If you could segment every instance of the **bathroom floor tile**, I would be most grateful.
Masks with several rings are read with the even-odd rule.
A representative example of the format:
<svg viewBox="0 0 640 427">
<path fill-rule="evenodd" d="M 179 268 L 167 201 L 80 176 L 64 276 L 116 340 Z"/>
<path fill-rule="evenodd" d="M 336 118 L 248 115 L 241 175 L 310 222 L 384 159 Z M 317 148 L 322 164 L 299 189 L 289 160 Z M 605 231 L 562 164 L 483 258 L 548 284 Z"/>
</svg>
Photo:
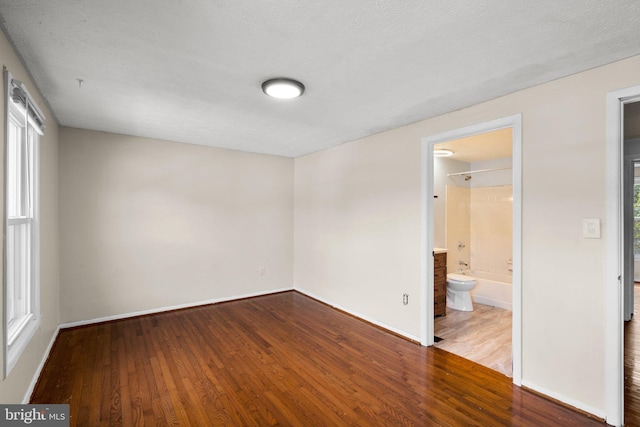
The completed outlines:
<svg viewBox="0 0 640 427">
<path fill-rule="evenodd" d="M 500 372 L 507 376 L 512 378 L 512 354 L 511 345 L 512 323 L 512 311 L 481 304 L 474 303 L 474 312 L 459 311 L 447 308 L 447 316 L 436 318 L 434 327 L 436 335 L 443 339 L 434 345 L 442 349 Z"/>
</svg>

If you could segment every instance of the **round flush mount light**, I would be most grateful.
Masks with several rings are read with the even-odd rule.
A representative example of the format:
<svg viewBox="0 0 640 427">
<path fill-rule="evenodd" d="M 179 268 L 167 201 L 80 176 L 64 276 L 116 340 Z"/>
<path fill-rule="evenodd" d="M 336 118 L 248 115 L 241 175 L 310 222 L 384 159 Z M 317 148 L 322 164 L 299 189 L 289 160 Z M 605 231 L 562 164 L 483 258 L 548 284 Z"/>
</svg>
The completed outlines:
<svg viewBox="0 0 640 427">
<path fill-rule="evenodd" d="M 437 149 L 433 151 L 434 158 L 435 157 L 448 157 L 452 155 L 453 155 L 453 151 L 444 149 Z"/>
<path fill-rule="evenodd" d="M 305 88 L 303 84 L 296 80 L 285 78 L 276 78 L 265 81 L 262 85 L 262 89 L 265 94 L 272 97 L 282 99 L 292 99 L 301 96 L 304 92 Z"/>
</svg>

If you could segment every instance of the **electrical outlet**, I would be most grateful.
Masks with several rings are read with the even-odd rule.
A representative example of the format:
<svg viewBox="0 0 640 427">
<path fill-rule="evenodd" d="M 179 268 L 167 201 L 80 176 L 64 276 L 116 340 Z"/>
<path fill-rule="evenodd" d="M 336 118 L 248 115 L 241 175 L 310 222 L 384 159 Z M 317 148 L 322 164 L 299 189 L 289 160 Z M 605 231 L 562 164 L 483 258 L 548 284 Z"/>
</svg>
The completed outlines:
<svg viewBox="0 0 640 427">
<path fill-rule="evenodd" d="M 266 268 L 264 267 L 260 267 L 258 272 L 259 274 L 259 276 L 264 276 L 266 273 Z"/>
<path fill-rule="evenodd" d="M 409 295 L 406 293 L 404 293 L 403 296 L 403 305 L 408 305 L 409 299 Z"/>
</svg>

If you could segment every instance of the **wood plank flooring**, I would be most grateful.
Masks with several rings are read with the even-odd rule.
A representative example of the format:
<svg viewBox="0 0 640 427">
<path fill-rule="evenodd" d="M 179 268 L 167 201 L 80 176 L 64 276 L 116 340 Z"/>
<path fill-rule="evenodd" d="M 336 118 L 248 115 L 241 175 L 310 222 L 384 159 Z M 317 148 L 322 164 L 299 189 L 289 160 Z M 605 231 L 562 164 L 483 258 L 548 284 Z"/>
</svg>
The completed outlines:
<svg viewBox="0 0 640 427">
<path fill-rule="evenodd" d="M 474 311 L 468 312 L 447 308 L 447 316 L 436 318 L 434 324 L 435 335 L 443 339 L 434 346 L 495 370 L 507 376 L 512 378 L 512 349 L 511 345 L 512 327 L 512 311 L 481 304 L 474 303 Z"/>
<path fill-rule="evenodd" d="M 509 378 L 492 370 L 436 348 L 426 348 L 393 335 L 295 292 L 284 293 L 111 322 L 61 331 L 32 396 L 32 403 L 69 403 L 72 426 L 148 426 L 163 425 L 196 426 L 339 425 L 532 426 L 602 426 L 601 422 L 514 386 Z"/>
<path fill-rule="evenodd" d="M 626 426 L 640 426 L 640 287 L 637 283 L 634 290 L 635 294 L 634 303 L 634 316 L 631 321 L 625 323 L 624 331 L 625 353 L 624 364 L 625 392 L 624 417 Z"/>
</svg>

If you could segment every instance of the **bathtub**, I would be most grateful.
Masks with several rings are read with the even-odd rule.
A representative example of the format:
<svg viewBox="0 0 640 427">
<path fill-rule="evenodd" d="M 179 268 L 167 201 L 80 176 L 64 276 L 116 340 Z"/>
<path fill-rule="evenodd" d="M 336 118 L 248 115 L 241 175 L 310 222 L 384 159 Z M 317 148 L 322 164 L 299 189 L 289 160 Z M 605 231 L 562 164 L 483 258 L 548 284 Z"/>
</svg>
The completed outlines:
<svg viewBox="0 0 640 427">
<path fill-rule="evenodd" d="M 477 280 L 477 285 L 471 292 L 472 300 L 478 303 L 497 307 L 510 310 L 512 309 L 512 278 L 511 274 L 504 274 L 470 270 L 466 270 L 463 274 L 473 277 Z"/>
</svg>

